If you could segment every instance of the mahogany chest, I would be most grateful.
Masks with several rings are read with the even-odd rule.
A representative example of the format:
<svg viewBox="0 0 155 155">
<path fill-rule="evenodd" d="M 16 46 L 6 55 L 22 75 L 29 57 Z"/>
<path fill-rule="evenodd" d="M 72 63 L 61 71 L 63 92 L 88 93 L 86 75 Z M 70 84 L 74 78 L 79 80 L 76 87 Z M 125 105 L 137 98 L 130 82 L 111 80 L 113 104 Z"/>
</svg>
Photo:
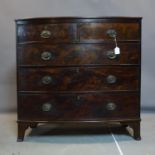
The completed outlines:
<svg viewBox="0 0 155 155">
<path fill-rule="evenodd" d="M 136 140 L 140 140 L 140 95 L 141 61 L 141 18 L 137 17 L 101 17 L 97 18 L 65 17 L 57 17 L 53 18 L 38 18 L 22 19 L 16 20 L 17 60 L 17 83 L 18 105 L 18 141 L 23 141 L 25 132 L 28 127 L 36 127 L 40 123 L 48 123 L 62 125 L 67 124 L 85 127 L 89 125 L 96 126 L 102 125 L 107 126 L 114 123 L 118 123 L 124 126 L 130 126 L 134 132 L 133 136 Z M 120 53 L 115 51 L 116 45 L 120 48 Z"/>
</svg>

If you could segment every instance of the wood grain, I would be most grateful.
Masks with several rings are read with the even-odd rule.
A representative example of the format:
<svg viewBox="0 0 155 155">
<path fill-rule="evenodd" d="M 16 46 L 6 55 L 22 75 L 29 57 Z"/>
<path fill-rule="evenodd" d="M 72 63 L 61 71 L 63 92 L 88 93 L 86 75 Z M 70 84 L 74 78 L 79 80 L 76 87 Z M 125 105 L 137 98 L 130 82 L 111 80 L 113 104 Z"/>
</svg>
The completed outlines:
<svg viewBox="0 0 155 155">
<path fill-rule="evenodd" d="M 135 43 L 136 44 L 126 43 L 119 43 L 118 46 L 119 46 L 121 50 L 121 54 L 119 55 L 114 59 L 110 59 L 108 56 L 108 52 L 110 51 L 114 51 L 115 46 L 114 42 L 110 44 L 103 44 L 99 45 L 87 44 L 61 44 L 63 45 L 57 44 L 53 45 L 45 44 L 31 44 L 26 46 L 22 45 L 17 47 L 18 53 L 18 61 L 19 65 L 30 66 L 30 65 L 55 66 L 59 66 L 64 65 L 68 66 L 77 65 L 106 65 L 131 64 L 139 64 L 140 62 L 139 58 L 140 54 L 140 45 Z M 47 60 L 43 60 L 41 56 L 43 52 L 47 52 L 51 53 L 51 59 Z"/>
<path fill-rule="evenodd" d="M 105 68 L 99 67 L 72 67 L 68 68 L 36 68 L 38 69 L 32 68 L 23 68 L 19 70 L 18 78 L 19 82 L 19 90 L 22 91 L 98 91 L 105 90 L 103 91 L 122 90 L 138 90 L 139 86 L 138 80 L 137 78 L 139 74 L 138 68 L 136 67 L 103 67 Z M 112 84 L 107 83 L 107 78 L 109 75 L 113 75 L 117 78 L 116 83 Z M 52 77 L 52 81 L 48 84 L 43 84 L 42 79 L 46 76 Z"/>
<path fill-rule="evenodd" d="M 130 94 L 126 93 L 122 94 L 107 94 L 97 93 L 95 94 L 57 94 L 31 95 L 25 94 L 19 96 L 19 102 L 20 100 L 19 109 L 20 109 L 19 114 L 19 118 L 22 120 L 36 120 L 34 121 L 52 120 L 57 121 L 57 120 L 61 121 L 72 120 L 89 120 L 93 121 L 94 120 L 115 119 L 119 119 L 123 117 L 125 119 L 130 118 L 134 118 L 138 117 L 139 112 L 138 107 L 139 109 L 139 103 L 138 105 L 139 100 L 138 96 L 135 94 Z M 49 103 L 53 106 L 52 107 L 50 111 L 44 111 L 43 112 L 42 107 L 44 103 Z M 116 109 L 114 110 L 108 110 L 106 106 L 110 102 L 112 102 L 116 104 Z"/>
<path fill-rule="evenodd" d="M 72 126 L 87 128 L 103 126 L 109 127 L 113 124 L 120 124 L 124 127 L 131 126 L 134 132 L 133 136 L 136 140 L 140 140 L 140 100 L 141 78 L 141 18 L 137 17 L 100 17 L 96 18 L 68 17 L 38 18 L 22 19 L 16 20 L 17 60 L 17 80 L 18 124 L 18 141 L 23 141 L 26 129 L 36 127 L 38 123 L 49 123 L 56 124 L 61 127 L 65 124 Z M 121 50 L 121 54 L 114 59 L 109 59 L 108 52 L 115 48 L 114 38 L 109 36 L 106 32 L 111 29 L 115 31 L 118 45 Z M 114 78 L 115 83 L 108 83 L 107 77 L 109 76 Z M 42 56 L 46 51 L 51 58 L 48 59 Z M 46 31 L 48 31 L 48 37 L 41 34 Z"/>
</svg>

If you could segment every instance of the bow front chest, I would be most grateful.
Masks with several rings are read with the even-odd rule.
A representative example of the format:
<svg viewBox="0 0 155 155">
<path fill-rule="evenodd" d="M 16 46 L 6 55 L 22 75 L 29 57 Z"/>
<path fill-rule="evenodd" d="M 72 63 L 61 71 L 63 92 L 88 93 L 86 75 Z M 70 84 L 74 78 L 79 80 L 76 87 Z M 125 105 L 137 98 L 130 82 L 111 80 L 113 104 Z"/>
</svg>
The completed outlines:
<svg viewBox="0 0 155 155">
<path fill-rule="evenodd" d="M 118 123 L 123 126 L 130 126 L 134 132 L 133 137 L 138 140 L 140 139 L 140 87 L 141 65 L 141 18 L 128 17 L 110 17 L 88 18 L 58 17 L 56 18 L 40 18 L 22 19 L 16 20 L 17 59 L 17 82 L 18 104 L 18 141 L 23 141 L 25 132 L 28 127 L 36 127 L 40 123 L 48 123 L 62 125 L 66 124 L 85 127 L 89 125 L 95 127 L 102 126 L 109 126 L 114 123 Z"/>
</svg>

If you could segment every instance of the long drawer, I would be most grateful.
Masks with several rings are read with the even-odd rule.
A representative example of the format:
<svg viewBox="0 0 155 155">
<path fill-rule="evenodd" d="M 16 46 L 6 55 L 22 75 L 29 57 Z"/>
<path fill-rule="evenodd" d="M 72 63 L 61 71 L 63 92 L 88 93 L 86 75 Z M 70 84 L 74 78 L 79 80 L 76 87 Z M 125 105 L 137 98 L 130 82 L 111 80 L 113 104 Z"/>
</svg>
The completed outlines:
<svg viewBox="0 0 155 155">
<path fill-rule="evenodd" d="M 47 121 L 54 120 L 92 120 L 90 121 L 103 119 L 107 118 L 108 119 L 117 119 L 122 118 L 124 119 L 129 118 L 133 118 L 138 117 L 139 113 L 139 96 L 135 94 L 122 94 L 107 94 L 97 93 L 95 94 L 41 94 L 43 95 L 35 94 L 19 94 L 19 95 L 18 99 L 20 104 L 18 104 L 19 112 L 19 119 L 22 120 L 39 120 L 37 121 L 46 120 L 44 121 L 49 120 Z"/>
<path fill-rule="evenodd" d="M 121 50 L 121 54 L 117 56 L 114 52 L 115 45 L 112 43 L 110 44 L 96 44 L 98 45 L 92 44 L 61 44 L 63 45 L 57 44 L 53 45 L 45 44 L 38 44 L 22 45 L 17 47 L 18 53 L 18 64 L 21 65 L 29 66 L 31 65 L 35 66 L 39 65 L 46 66 L 50 65 L 55 66 L 68 65 L 66 66 L 77 65 L 101 65 L 108 64 L 112 65 L 123 64 L 139 64 L 140 62 L 140 45 L 135 43 L 119 43 L 119 46 Z"/>
<path fill-rule="evenodd" d="M 137 67 L 124 67 L 116 66 L 114 67 L 103 67 L 105 68 L 99 67 L 66 67 L 59 68 L 61 67 L 43 68 L 20 68 L 18 72 L 18 90 L 21 91 L 103 91 L 101 90 L 106 91 L 129 90 L 138 90 L 139 88 L 139 79 L 138 81 L 139 73 L 139 68 Z"/>
</svg>

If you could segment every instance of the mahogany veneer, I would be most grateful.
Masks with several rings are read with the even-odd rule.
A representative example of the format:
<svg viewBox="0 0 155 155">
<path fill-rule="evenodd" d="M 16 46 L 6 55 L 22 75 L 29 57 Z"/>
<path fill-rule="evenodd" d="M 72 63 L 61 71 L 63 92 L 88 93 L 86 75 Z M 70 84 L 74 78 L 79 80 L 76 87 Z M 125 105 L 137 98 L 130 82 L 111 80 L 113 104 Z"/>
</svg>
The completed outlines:
<svg viewBox="0 0 155 155">
<path fill-rule="evenodd" d="M 123 127 L 130 126 L 134 132 L 133 136 L 136 140 L 140 140 L 140 89 L 141 67 L 141 18 L 135 17 L 101 17 L 97 18 L 67 17 L 57 18 L 38 18 L 22 19 L 16 20 L 17 48 L 17 82 L 18 104 L 18 141 L 23 141 L 25 132 L 28 127 L 34 128 L 40 123 L 61 124 L 86 127 L 90 125 L 95 127 L 100 126 L 109 126 L 114 123 L 120 123 Z M 115 44 L 114 39 L 116 38 L 121 51 L 118 55 L 114 53 Z"/>
</svg>

